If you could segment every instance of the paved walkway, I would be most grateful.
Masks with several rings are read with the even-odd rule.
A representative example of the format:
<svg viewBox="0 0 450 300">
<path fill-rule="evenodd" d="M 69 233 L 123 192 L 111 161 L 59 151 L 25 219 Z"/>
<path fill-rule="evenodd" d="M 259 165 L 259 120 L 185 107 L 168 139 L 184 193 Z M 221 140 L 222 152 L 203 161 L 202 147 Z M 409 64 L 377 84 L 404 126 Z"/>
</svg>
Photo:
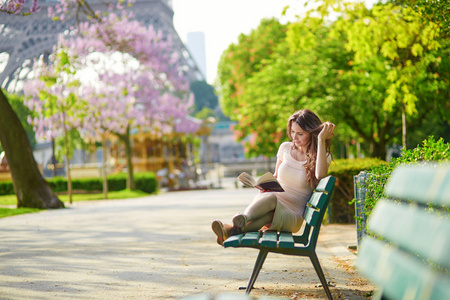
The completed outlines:
<svg viewBox="0 0 450 300">
<path fill-rule="evenodd" d="M 52 210 L 0 219 L 0 299 L 178 299 L 195 294 L 244 293 L 239 287 L 246 285 L 257 253 L 254 249 L 224 249 L 216 244 L 215 237 L 210 228 L 211 222 L 215 217 L 228 222 L 233 214 L 243 209 L 251 200 L 255 193 L 254 189 L 235 189 L 230 187 L 222 190 L 190 191 L 165 193 L 137 199 L 79 202 L 64 210 Z M 373 289 L 353 269 L 355 255 L 348 251 L 347 246 L 356 244 L 355 225 L 323 225 L 318 245 L 318 255 L 327 278 L 337 285 L 332 289 L 333 297 L 343 299 L 362 299 L 361 295 Z M 314 287 L 319 283 L 309 259 L 270 254 L 257 281 L 252 295 L 273 295 L 294 299 L 326 299 L 323 288 Z"/>
</svg>

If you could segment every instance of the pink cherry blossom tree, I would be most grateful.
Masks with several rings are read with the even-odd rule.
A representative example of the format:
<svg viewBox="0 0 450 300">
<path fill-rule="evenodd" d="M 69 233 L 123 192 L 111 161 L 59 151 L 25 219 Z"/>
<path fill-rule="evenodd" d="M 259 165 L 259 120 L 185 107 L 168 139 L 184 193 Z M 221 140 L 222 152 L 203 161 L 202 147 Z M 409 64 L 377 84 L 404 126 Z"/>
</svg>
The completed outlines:
<svg viewBox="0 0 450 300">
<path fill-rule="evenodd" d="M 158 128 L 159 131 L 166 132 L 173 130 L 176 122 L 179 130 L 181 124 L 189 123 L 186 118 L 193 103 L 193 98 L 190 94 L 188 80 L 178 64 L 178 58 L 172 48 L 171 40 L 154 31 L 152 27 L 147 28 L 135 21 L 131 20 L 126 17 L 111 14 L 100 23 L 89 24 L 85 23 L 80 24 L 79 34 L 74 33 L 60 38 L 59 48 L 64 50 L 75 68 L 79 70 L 90 68 L 98 77 L 94 80 L 86 81 L 78 86 L 78 99 L 82 99 L 85 103 L 83 115 L 83 122 L 78 122 L 83 134 L 99 138 L 108 133 L 116 135 L 125 145 L 127 160 L 128 178 L 127 187 L 134 189 L 132 154 L 130 138 L 130 131 L 135 128 Z M 118 53 L 123 57 L 122 65 L 114 64 L 105 65 L 98 62 L 98 54 L 108 57 Z M 50 124 L 58 124 L 54 122 L 47 122 L 53 118 L 47 115 L 39 119 L 35 119 L 35 125 L 38 132 Z M 191 124 L 183 127 L 188 131 L 195 131 L 197 124 Z M 53 90 L 59 94 L 54 97 L 64 99 L 61 93 L 68 92 L 63 90 Z M 58 75 L 65 78 L 70 74 L 63 72 Z M 35 104 L 39 101 L 34 101 L 34 110 L 38 109 Z M 70 116 L 78 116 L 73 111 Z M 72 122 L 77 123 L 76 117 Z"/>
<path fill-rule="evenodd" d="M 39 171 L 33 157 L 29 143 L 26 139 L 26 135 L 8 101 L 0 89 L 0 107 L 1 115 L 11 117 L 5 118 L 0 118 L 0 127 L 11 129 L 0 131 L 0 139 L 4 148 L 9 161 L 15 189 L 18 200 L 18 206 L 45 208 L 65 207 L 62 203 L 49 188 Z M 137 42 L 133 43 L 135 47 L 129 47 L 125 39 L 121 39 L 124 43 L 116 43 L 116 31 L 109 25 L 113 18 L 92 10 L 87 0 L 62 0 L 54 9 L 49 9 L 49 16 L 55 20 L 64 20 L 70 17 L 77 17 L 79 28 L 90 28 L 92 37 L 97 36 L 102 42 L 98 44 L 108 49 L 133 53 L 137 57 L 152 64 L 152 55 L 141 55 L 146 51 L 141 51 Z M 179 99 L 189 97 L 183 93 L 181 87 L 188 83 L 175 80 L 183 75 L 171 62 L 176 62 L 176 57 L 170 57 L 166 72 L 153 72 L 152 82 L 166 87 L 159 92 L 161 97 L 169 97 L 167 92 L 176 93 Z M 3 0 L 0 5 L 0 13 L 3 12 L 20 15 L 26 15 L 39 10 L 38 2 L 33 0 L 30 9 L 25 0 Z M 161 124 L 175 124 L 178 130 L 195 131 L 196 125 L 179 115 L 177 120 L 169 122 L 161 122 L 164 118 L 156 113 L 153 122 L 155 127 L 159 126 L 165 130 L 169 129 Z M 34 124 L 51 135 L 58 129 L 51 120 L 45 124 L 42 120 L 40 125 Z M 127 2 L 119 1 L 117 5 L 107 4 L 110 9 L 123 10 L 124 6 L 132 5 L 132 0 Z M 190 101 L 180 101 L 186 105 L 177 105 L 181 111 L 185 110 Z M 86 23 L 79 22 L 86 19 L 97 26 L 95 30 Z M 141 108 L 150 105 L 144 101 L 136 101 Z M 134 92 L 138 95 L 138 91 L 144 93 L 141 88 Z M 160 36 L 160 40 L 167 41 L 164 37 Z M 52 92 L 59 90 L 54 86 Z M 87 53 L 91 50 L 86 47 Z M 84 88 L 85 92 L 89 88 Z M 166 104 L 171 102 L 166 100 Z M 84 128 L 84 125 L 79 127 Z"/>
<path fill-rule="evenodd" d="M 75 77 L 76 71 L 69 59 L 71 59 L 63 49 L 58 49 L 51 57 L 52 63 L 51 67 L 43 65 L 37 69 L 38 73 L 35 80 L 32 80 L 26 83 L 24 90 L 27 99 L 25 103 L 34 113 L 34 117 L 28 121 L 34 125 L 38 138 L 45 138 L 52 139 L 62 136 L 64 141 L 64 154 L 66 162 L 66 170 L 68 189 L 69 202 L 72 203 L 72 187 L 70 165 L 69 163 L 73 152 L 71 137 L 70 133 L 76 130 L 80 127 L 85 116 L 85 107 L 88 104 L 79 97 L 79 93 L 80 81 Z"/>
<path fill-rule="evenodd" d="M 5 1 L 0 1 L 0 12 L 5 12 L 10 14 L 21 15 L 25 16 L 40 11 L 40 7 L 38 5 L 38 0 L 34 0 L 30 1 L 32 5 L 26 5 L 26 0 L 3 0 Z"/>
</svg>

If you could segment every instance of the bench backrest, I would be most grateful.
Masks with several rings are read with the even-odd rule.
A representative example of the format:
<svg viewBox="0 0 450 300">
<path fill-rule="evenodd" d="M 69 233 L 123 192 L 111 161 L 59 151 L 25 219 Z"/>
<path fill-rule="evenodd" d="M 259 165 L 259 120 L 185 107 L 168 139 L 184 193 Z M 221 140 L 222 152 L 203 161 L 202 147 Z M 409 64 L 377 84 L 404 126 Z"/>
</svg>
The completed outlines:
<svg viewBox="0 0 450 300">
<path fill-rule="evenodd" d="M 308 241 L 313 248 L 315 248 L 321 225 L 333 191 L 335 184 L 335 177 L 331 176 L 327 176 L 319 181 L 311 196 L 305 209 L 304 215 L 305 225 L 304 230 L 301 236 L 294 235 L 294 241 L 297 243 L 308 244 Z"/>
<path fill-rule="evenodd" d="M 385 188 L 385 194 L 391 199 L 381 199 L 377 204 L 369 219 L 369 231 L 382 239 L 377 239 L 369 236 L 363 240 L 357 264 L 361 271 L 382 288 L 385 297 L 395 299 L 445 299 L 450 299 L 450 223 L 450 165 L 408 165 L 395 169 Z"/>
</svg>

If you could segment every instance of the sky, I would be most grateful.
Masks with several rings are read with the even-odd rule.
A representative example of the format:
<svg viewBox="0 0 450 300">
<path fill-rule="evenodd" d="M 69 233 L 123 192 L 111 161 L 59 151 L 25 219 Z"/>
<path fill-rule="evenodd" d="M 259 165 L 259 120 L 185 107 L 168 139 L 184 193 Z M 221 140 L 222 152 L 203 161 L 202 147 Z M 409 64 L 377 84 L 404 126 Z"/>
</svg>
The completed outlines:
<svg viewBox="0 0 450 300">
<path fill-rule="evenodd" d="M 205 36 L 207 82 L 213 84 L 217 74 L 217 65 L 223 51 L 227 49 L 229 45 L 238 41 L 238 37 L 241 33 L 248 34 L 259 26 L 260 22 L 263 18 L 277 17 L 282 22 L 293 18 L 294 13 L 300 14 L 303 10 L 304 4 L 306 0 L 198 0 L 173 0 L 174 20 L 174 27 L 183 42 L 187 44 L 187 34 L 190 32 L 203 32 Z M 281 14 L 286 4 L 296 8 L 286 17 L 282 18 Z"/>
</svg>

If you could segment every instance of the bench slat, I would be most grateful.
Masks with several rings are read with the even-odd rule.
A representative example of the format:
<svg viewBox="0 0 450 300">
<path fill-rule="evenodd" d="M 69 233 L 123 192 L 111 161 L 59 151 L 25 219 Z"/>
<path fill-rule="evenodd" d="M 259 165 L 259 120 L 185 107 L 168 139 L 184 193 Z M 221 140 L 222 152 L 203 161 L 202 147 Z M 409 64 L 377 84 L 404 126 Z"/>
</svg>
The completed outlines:
<svg viewBox="0 0 450 300">
<path fill-rule="evenodd" d="M 320 216 L 320 212 L 313 208 L 307 206 L 305 209 L 305 211 L 304 218 L 307 223 L 312 226 L 316 226 Z"/>
<path fill-rule="evenodd" d="M 294 248 L 295 246 L 294 240 L 291 232 L 281 232 L 279 235 L 279 247 L 282 248 Z"/>
<path fill-rule="evenodd" d="M 402 204 L 387 200 L 380 200 L 373 212 L 369 222 L 369 226 L 370 230 L 388 240 L 393 242 L 400 247 L 412 253 L 416 253 L 425 258 L 439 265 L 450 269 L 450 221 L 431 212 L 427 212 L 416 205 Z"/>
<path fill-rule="evenodd" d="M 259 231 L 255 232 L 249 232 L 245 234 L 241 241 L 241 245 L 247 245 L 245 246 L 252 245 L 257 245 L 259 241 L 261 236 L 261 232 Z"/>
<path fill-rule="evenodd" d="M 329 193 L 333 191 L 335 182 L 336 179 L 333 177 L 331 175 L 320 180 L 318 184 L 315 189 L 316 191 L 325 192 Z"/>
<path fill-rule="evenodd" d="M 393 246 L 390 246 L 385 243 L 370 237 L 366 237 L 361 244 L 361 250 L 358 255 L 357 267 L 363 272 L 376 284 L 383 288 L 383 294 L 385 294 L 391 299 L 430 299 L 434 300 L 445 299 L 450 299 L 450 276 L 440 273 L 432 269 L 427 264 Z"/>
<path fill-rule="evenodd" d="M 227 239 L 224 242 L 224 247 L 234 247 L 239 246 L 244 235 L 242 234 L 238 235 L 231 236 Z"/>
<path fill-rule="evenodd" d="M 322 192 L 313 192 L 313 193 L 308 203 L 314 207 L 321 209 L 324 207 L 326 201 L 327 195 Z"/>
<path fill-rule="evenodd" d="M 386 185 L 386 195 L 398 199 L 413 200 L 420 203 L 426 204 L 431 202 L 443 206 L 450 206 L 450 169 L 448 165 L 442 165 L 436 166 L 432 165 L 418 166 L 411 165 L 395 169 L 392 174 L 390 179 Z"/>
<path fill-rule="evenodd" d="M 277 232 L 275 231 L 265 231 L 261 239 L 261 246 L 268 247 L 277 247 Z"/>
</svg>

